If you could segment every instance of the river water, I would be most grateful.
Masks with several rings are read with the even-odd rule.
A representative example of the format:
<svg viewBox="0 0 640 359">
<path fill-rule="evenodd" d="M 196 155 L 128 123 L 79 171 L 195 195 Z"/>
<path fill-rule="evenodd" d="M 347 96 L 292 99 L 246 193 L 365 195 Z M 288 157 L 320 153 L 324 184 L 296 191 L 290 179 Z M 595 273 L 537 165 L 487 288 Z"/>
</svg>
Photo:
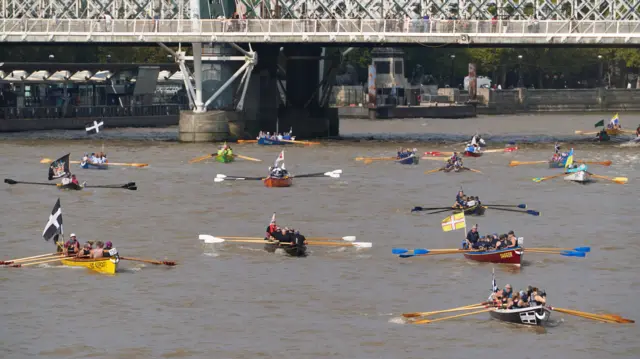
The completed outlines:
<svg viewBox="0 0 640 359">
<path fill-rule="evenodd" d="M 111 162 L 145 162 L 148 169 L 112 168 L 107 171 L 76 171 L 81 180 L 93 185 L 137 182 L 139 191 L 90 189 L 80 192 L 64 192 L 48 186 L 6 185 L 0 190 L 0 250 L 3 260 L 49 252 L 54 248 L 40 236 L 57 197 L 62 200 L 65 235 L 75 232 L 81 240 L 111 240 L 123 256 L 175 260 L 179 265 L 171 268 L 121 260 L 120 273 L 113 277 L 89 273 L 83 269 L 54 266 L 0 269 L 2 308 L 0 332 L 0 358 L 386 358 L 462 358 L 477 357 L 570 358 L 640 358 L 638 325 L 605 324 L 554 312 L 558 325 L 543 331 L 512 326 L 489 319 L 488 313 L 425 325 L 405 325 L 398 319 L 402 312 L 438 310 L 480 302 L 490 293 L 492 268 L 501 287 L 510 282 L 518 290 L 530 284 L 546 289 L 550 305 L 592 312 L 612 312 L 638 320 L 636 307 L 640 286 L 640 244 L 636 228 L 640 153 L 638 148 L 589 143 L 573 136 L 573 129 L 589 130 L 603 115 L 497 116 L 466 120 L 341 121 L 342 140 L 330 140 L 313 147 L 286 147 L 286 167 L 295 174 L 343 169 L 343 178 L 298 179 L 289 189 L 266 188 L 256 181 L 214 183 L 215 174 L 263 176 L 281 148 L 235 144 L 234 152 L 265 160 L 261 163 L 242 161 L 227 165 L 211 162 L 188 164 L 189 159 L 214 151 L 213 144 L 180 144 L 175 141 L 177 129 L 115 129 L 105 131 L 101 139 L 88 140 L 83 131 L 55 131 L 0 135 L 0 177 L 24 181 L 46 182 L 47 167 L 39 159 L 99 150 L 103 142 Z M 587 259 L 526 253 L 522 269 L 468 262 L 460 256 L 438 256 L 402 260 L 391 254 L 391 247 L 454 248 L 460 244 L 465 231 L 443 233 L 439 223 L 446 215 L 409 214 L 413 206 L 443 206 L 451 204 L 459 187 L 489 203 L 523 203 L 543 213 L 541 217 L 489 210 L 484 217 L 468 217 L 467 225 L 478 223 L 481 233 L 516 231 L 528 247 L 593 247 Z M 294 258 L 263 252 L 260 245 L 244 244 L 203 245 L 198 234 L 222 236 L 261 236 L 275 210 L 279 224 L 294 226 L 308 237 L 357 235 L 359 241 L 374 242 L 370 250 L 311 248 L 308 258 Z M 484 173 L 424 174 L 425 170 L 438 168 L 439 162 L 423 160 L 416 167 L 383 162 L 368 165 L 352 160 L 357 156 L 390 156 L 398 146 L 417 147 L 420 151 L 461 149 L 459 142 L 475 132 L 489 133 L 490 147 L 499 148 L 513 140 L 522 146 L 518 152 L 465 160 L 465 164 Z M 592 173 L 630 177 L 627 185 L 600 182 L 583 186 L 558 179 L 536 184 L 530 178 L 558 173 L 542 165 L 508 167 L 509 161 L 545 160 L 551 155 L 554 140 L 563 141 L 564 148 L 575 147 L 577 159 L 614 161 L 611 167 L 591 166 Z M 621 121 L 629 128 L 640 122 L 638 115 L 624 114 Z"/>
</svg>

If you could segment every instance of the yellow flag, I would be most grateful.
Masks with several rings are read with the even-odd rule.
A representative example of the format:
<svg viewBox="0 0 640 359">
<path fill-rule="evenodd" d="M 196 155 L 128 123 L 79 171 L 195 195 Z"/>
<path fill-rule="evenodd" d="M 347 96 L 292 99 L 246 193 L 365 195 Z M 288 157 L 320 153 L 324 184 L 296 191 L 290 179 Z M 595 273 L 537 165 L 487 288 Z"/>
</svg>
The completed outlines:
<svg viewBox="0 0 640 359">
<path fill-rule="evenodd" d="M 466 228 L 466 224 L 465 217 L 463 212 L 461 212 L 448 217 L 442 220 L 442 228 L 444 232 L 446 232 L 459 229 Z"/>
</svg>

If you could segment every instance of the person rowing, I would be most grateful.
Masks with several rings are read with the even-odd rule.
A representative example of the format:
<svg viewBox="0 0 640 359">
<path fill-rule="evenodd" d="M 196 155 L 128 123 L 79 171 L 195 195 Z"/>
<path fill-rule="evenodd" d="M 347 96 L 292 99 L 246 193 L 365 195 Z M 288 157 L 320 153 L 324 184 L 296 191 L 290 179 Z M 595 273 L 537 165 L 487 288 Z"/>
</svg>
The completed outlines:
<svg viewBox="0 0 640 359">
<path fill-rule="evenodd" d="M 90 257 L 93 258 L 103 258 L 104 256 L 104 245 L 102 241 L 97 241 L 96 244 L 96 248 L 92 249 Z"/>
<path fill-rule="evenodd" d="M 72 233 L 69 240 L 65 243 L 63 249 L 63 253 L 65 256 L 69 256 L 77 254 L 80 250 L 80 245 L 78 241 L 75 233 Z"/>
<path fill-rule="evenodd" d="M 81 258 L 90 258 L 91 256 L 92 251 L 92 247 L 90 243 L 88 241 L 83 247 L 77 254 L 76 257 Z"/>
<path fill-rule="evenodd" d="M 608 129 L 612 129 L 617 130 L 622 128 L 621 124 L 620 126 L 618 115 L 616 115 L 610 119 L 610 123 L 607 126 Z"/>
<path fill-rule="evenodd" d="M 222 157 L 222 156 L 226 157 L 230 157 L 233 156 L 233 152 L 230 146 L 225 142 L 223 146 L 221 146 L 217 152 L 217 156 Z"/>
<path fill-rule="evenodd" d="M 466 204 L 465 197 L 463 190 L 460 190 L 456 196 L 456 198 L 455 203 L 453 207 L 456 208 L 464 208 Z"/>
<path fill-rule="evenodd" d="M 602 129 L 601 131 L 596 134 L 595 140 L 602 142 L 611 140 L 609 135 L 605 129 Z"/>
</svg>

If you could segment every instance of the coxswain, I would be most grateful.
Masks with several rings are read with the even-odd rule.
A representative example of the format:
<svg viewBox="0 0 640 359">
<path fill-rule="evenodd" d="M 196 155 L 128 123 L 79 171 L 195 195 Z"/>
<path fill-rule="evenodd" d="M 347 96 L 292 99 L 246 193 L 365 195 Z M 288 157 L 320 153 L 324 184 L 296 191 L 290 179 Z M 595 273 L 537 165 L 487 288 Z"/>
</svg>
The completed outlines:
<svg viewBox="0 0 640 359">
<path fill-rule="evenodd" d="M 76 234 L 72 233 L 69 240 L 64 244 L 63 250 L 63 254 L 66 256 L 70 256 L 75 254 L 79 252 L 80 248 L 79 242 L 77 241 Z"/>
<path fill-rule="evenodd" d="M 269 240 L 273 237 L 273 233 L 279 232 L 278 231 L 279 229 L 274 218 L 269 225 L 266 230 L 265 240 Z"/>
<path fill-rule="evenodd" d="M 77 181 L 76 175 L 72 175 L 71 178 L 71 182 L 69 183 L 71 183 L 78 186 L 80 185 L 78 179 Z"/>
<path fill-rule="evenodd" d="M 480 237 L 480 236 L 477 230 L 479 225 L 475 224 L 472 228 L 467 234 L 466 239 L 467 248 L 474 249 L 478 249 L 478 241 Z"/>
<path fill-rule="evenodd" d="M 464 194 L 463 190 L 460 190 L 456 196 L 456 200 L 454 206 L 456 208 L 464 208 L 465 205 Z"/>
<path fill-rule="evenodd" d="M 102 258 L 104 255 L 104 245 L 102 241 L 97 241 L 96 244 L 96 248 L 91 251 L 91 258 Z"/>
<path fill-rule="evenodd" d="M 513 230 L 512 230 L 508 232 L 507 237 L 507 247 L 510 248 L 514 248 L 518 247 L 518 241 Z"/>
<path fill-rule="evenodd" d="M 107 241 L 105 244 L 103 251 L 103 257 L 111 257 L 110 251 L 113 247 L 112 248 L 112 243 L 111 241 Z"/>
</svg>

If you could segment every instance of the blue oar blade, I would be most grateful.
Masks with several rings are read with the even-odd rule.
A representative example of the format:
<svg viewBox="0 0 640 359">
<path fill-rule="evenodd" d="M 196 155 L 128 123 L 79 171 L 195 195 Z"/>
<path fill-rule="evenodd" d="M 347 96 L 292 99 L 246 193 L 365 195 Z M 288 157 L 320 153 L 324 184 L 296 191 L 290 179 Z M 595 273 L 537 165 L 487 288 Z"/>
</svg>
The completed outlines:
<svg viewBox="0 0 640 359">
<path fill-rule="evenodd" d="M 418 206 L 414 207 L 411 211 L 412 212 L 418 211 L 422 211 L 423 209 L 422 207 Z"/>
<path fill-rule="evenodd" d="M 430 252 L 430 251 L 426 249 L 418 248 L 419 249 L 414 249 L 413 253 L 417 255 L 420 254 L 426 254 Z"/>
<path fill-rule="evenodd" d="M 559 253 L 564 256 L 579 257 L 586 257 L 586 253 L 582 252 L 566 251 L 564 252 Z"/>
<path fill-rule="evenodd" d="M 414 254 L 402 254 L 398 256 L 401 258 L 409 258 L 415 256 Z"/>
<path fill-rule="evenodd" d="M 534 216 L 540 216 L 541 214 L 541 212 L 533 210 L 528 210 L 525 212 Z"/>
<path fill-rule="evenodd" d="M 519 208 L 524 209 L 528 208 L 527 207 L 527 205 L 525 204 L 520 204 L 516 206 Z"/>
<path fill-rule="evenodd" d="M 577 247 L 573 249 L 573 251 L 580 252 L 582 252 L 587 253 L 591 251 L 591 248 L 589 247 Z"/>
<path fill-rule="evenodd" d="M 409 252 L 409 250 L 405 248 L 393 248 L 392 251 L 392 253 L 397 255 L 399 254 L 403 254 Z"/>
</svg>

